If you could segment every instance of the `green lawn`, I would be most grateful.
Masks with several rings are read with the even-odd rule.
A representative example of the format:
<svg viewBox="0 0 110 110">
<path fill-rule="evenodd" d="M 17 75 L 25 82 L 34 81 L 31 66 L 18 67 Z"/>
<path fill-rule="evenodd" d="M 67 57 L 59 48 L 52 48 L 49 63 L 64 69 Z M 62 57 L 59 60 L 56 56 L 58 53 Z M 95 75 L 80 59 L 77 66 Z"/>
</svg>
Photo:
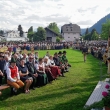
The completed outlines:
<svg viewBox="0 0 110 110">
<path fill-rule="evenodd" d="M 83 57 L 81 52 L 80 51 L 69 49 L 71 50 L 66 50 L 67 52 L 67 56 L 69 61 L 72 66 L 70 69 L 70 72 L 66 73 L 65 74 L 66 77 L 60 77 L 52 83 L 40 88 L 36 88 L 36 90 L 31 90 L 31 93 L 29 94 L 24 94 L 22 93 L 16 96 L 10 97 L 9 96 L 9 89 L 3 91 L 3 95 L 0 98 L 0 110 L 83 110 L 83 106 L 84 106 L 91 93 L 95 87 L 100 78 L 100 71 L 99 60 L 95 58 L 90 55 L 88 55 L 86 64 L 83 61 Z M 107 73 L 107 68 L 103 63 L 102 67 L 103 71 L 103 75 Z M 47 51 L 39 51 L 40 56 L 44 56 L 46 52 Z M 57 51 L 51 49 L 50 54 L 52 54 Z"/>
</svg>

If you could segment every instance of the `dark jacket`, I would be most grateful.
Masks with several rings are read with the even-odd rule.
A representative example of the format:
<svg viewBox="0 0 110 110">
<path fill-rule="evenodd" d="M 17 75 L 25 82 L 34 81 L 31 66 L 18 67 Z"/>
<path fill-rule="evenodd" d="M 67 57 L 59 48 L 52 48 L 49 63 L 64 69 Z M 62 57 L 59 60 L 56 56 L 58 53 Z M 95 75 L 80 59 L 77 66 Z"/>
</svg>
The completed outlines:
<svg viewBox="0 0 110 110">
<path fill-rule="evenodd" d="M 35 68 L 33 63 L 27 62 L 26 65 L 28 69 L 30 75 L 31 74 L 32 75 L 37 73 L 36 68 Z"/>
<path fill-rule="evenodd" d="M 85 46 L 82 50 L 82 53 L 87 53 L 88 52 L 88 48 L 86 47 Z"/>
</svg>

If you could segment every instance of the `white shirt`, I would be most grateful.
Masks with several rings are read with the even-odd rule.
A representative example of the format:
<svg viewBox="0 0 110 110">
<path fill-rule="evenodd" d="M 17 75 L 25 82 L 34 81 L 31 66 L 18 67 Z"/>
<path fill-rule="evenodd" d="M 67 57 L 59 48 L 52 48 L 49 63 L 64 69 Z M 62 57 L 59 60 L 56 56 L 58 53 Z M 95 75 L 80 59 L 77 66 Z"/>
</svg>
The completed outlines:
<svg viewBox="0 0 110 110">
<path fill-rule="evenodd" d="M 50 65 L 56 66 L 55 65 L 55 64 L 54 60 L 49 60 Z"/>
<path fill-rule="evenodd" d="M 7 68 L 6 72 L 7 74 L 7 79 L 11 81 L 12 82 L 16 82 L 17 80 L 12 78 L 11 76 L 11 72 L 10 68 Z M 18 66 L 17 68 L 17 79 L 21 79 L 20 78 L 18 70 Z"/>
<path fill-rule="evenodd" d="M 5 70 L 7 70 L 9 67 L 9 62 L 6 62 L 4 69 Z"/>
<path fill-rule="evenodd" d="M 39 71 L 39 66 L 36 62 L 34 65 L 37 71 L 38 69 Z"/>
</svg>

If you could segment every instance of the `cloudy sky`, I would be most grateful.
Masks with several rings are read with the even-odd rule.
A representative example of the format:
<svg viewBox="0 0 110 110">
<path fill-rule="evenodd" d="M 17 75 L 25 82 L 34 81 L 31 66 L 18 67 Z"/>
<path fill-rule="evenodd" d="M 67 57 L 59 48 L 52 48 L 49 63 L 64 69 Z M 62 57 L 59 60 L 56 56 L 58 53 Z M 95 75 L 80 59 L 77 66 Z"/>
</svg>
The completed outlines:
<svg viewBox="0 0 110 110">
<path fill-rule="evenodd" d="M 24 31 L 28 31 L 26 30 L 31 26 L 32 26 L 36 29 L 39 25 L 40 26 L 46 27 L 49 23 L 54 22 L 56 22 L 60 28 L 63 24 L 67 23 L 66 24 L 71 22 L 72 23 L 78 24 L 81 28 L 86 28 L 91 26 L 95 23 L 101 18 L 110 13 L 110 11 L 109 0 L 0 0 L 0 28 L 5 29 L 9 29 L 14 30 L 12 29 L 17 29 L 18 25 L 21 24 L 23 28 Z"/>
</svg>

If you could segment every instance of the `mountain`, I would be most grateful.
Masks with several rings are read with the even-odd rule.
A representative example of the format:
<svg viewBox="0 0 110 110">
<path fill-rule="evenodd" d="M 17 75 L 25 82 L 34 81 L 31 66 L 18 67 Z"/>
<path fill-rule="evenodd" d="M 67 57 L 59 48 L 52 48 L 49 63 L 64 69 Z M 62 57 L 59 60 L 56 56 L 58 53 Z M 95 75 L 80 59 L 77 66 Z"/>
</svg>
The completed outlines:
<svg viewBox="0 0 110 110">
<path fill-rule="evenodd" d="M 110 19 L 110 14 L 107 15 L 99 20 L 100 21 L 96 21 L 98 22 L 96 23 L 92 26 L 89 28 L 89 32 L 93 31 L 92 30 L 92 29 L 96 29 L 99 34 L 101 33 L 102 24 L 106 22 L 106 19 Z M 81 29 L 81 34 L 83 35 L 85 33 L 86 29 Z"/>
<path fill-rule="evenodd" d="M 86 28 L 82 29 L 81 30 L 81 35 L 83 35 L 85 33 L 86 29 Z"/>
</svg>

